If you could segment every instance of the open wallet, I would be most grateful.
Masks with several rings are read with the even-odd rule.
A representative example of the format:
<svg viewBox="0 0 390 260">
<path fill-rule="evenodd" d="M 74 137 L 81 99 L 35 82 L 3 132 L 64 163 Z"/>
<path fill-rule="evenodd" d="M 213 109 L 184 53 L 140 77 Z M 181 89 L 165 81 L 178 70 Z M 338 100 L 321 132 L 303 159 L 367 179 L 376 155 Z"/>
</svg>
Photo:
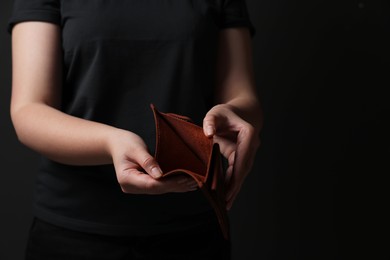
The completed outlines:
<svg viewBox="0 0 390 260">
<path fill-rule="evenodd" d="M 225 240 L 229 238 L 229 221 L 226 208 L 225 193 L 225 184 L 220 150 L 219 145 L 205 135 L 202 127 L 198 126 L 188 117 L 172 113 L 163 113 L 157 110 L 155 106 L 151 104 L 154 115 L 156 130 L 156 141 L 155 158 L 164 173 L 161 178 L 175 174 L 186 174 L 194 179 L 211 205 L 215 212 Z"/>
</svg>

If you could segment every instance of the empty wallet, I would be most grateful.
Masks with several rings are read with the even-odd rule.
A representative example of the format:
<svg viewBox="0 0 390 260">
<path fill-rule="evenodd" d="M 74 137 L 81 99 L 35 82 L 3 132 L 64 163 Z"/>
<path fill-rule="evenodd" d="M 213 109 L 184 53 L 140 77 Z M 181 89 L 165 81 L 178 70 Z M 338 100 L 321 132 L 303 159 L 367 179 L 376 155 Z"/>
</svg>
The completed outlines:
<svg viewBox="0 0 390 260">
<path fill-rule="evenodd" d="M 186 174 L 194 179 L 211 205 L 215 212 L 225 240 L 229 238 L 229 221 L 226 208 L 224 179 L 221 156 L 219 145 L 205 135 L 202 127 L 198 126 L 188 117 L 172 113 L 163 113 L 157 110 L 155 106 L 151 104 L 154 115 L 156 131 L 156 141 L 155 158 L 164 173 L 161 178 L 175 174 Z"/>
</svg>

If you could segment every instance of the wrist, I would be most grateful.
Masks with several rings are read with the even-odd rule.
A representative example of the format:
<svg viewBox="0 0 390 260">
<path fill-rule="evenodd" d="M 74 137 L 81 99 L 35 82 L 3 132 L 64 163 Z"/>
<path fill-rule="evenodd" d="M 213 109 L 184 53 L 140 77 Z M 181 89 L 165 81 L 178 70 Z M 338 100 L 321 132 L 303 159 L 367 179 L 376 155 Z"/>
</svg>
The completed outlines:
<svg viewBox="0 0 390 260">
<path fill-rule="evenodd" d="M 124 143 L 129 137 L 130 132 L 127 131 L 122 129 L 116 128 L 112 128 L 106 136 L 105 141 L 105 151 L 108 156 L 113 160 L 114 154 L 115 154 L 118 147 L 120 147 L 118 144 Z"/>
</svg>

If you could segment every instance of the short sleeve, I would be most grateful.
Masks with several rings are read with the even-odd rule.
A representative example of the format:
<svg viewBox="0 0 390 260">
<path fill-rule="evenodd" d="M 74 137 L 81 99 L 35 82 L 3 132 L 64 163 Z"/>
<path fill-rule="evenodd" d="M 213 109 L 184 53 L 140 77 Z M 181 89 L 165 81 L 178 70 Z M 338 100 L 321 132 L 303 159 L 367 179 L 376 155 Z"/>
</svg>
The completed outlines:
<svg viewBox="0 0 390 260">
<path fill-rule="evenodd" d="M 220 29 L 232 27 L 246 26 L 249 29 L 251 37 L 253 38 L 256 32 L 255 27 L 254 27 L 250 18 L 247 6 L 245 0 L 222 0 L 222 4 L 221 8 L 219 26 Z"/>
<path fill-rule="evenodd" d="M 14 0 L 13 9 L 8 21 L 7 28 L 8 33 L 11 34 L 13 26 L 18 22 L 27 21 L 41 21 L 54 23 L 60 25 L 61 21 L 60 8 L 60 0 Z"/>
</svg>

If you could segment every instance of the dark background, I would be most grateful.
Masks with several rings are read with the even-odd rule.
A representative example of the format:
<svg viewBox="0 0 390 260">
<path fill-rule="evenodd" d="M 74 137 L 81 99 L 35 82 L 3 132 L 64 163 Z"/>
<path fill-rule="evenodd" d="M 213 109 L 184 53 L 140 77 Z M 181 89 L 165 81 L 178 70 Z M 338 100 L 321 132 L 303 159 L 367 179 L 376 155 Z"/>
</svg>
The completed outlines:
<svg viewBox="0 0 390 260">
<path fill-rule="evenodd" d="M 386 213 L 389 196 L 386 177 L 390 172 L 389 166 L 390 158 L 389 96 L 386 92 L 390 86 L 390 1 L 370 0 L 340 0 L 336 1 L 308 0 L 247 0 L 252 20 L 257 30 L 254 40 L 254 58 L 257 82 L 265 116 L 261 148 L 258 154 L 254 170 L 248 178 L 231 212 L 234 259 L 352 259 L 356 257 L 367 259 L 389 259 L 389 217 Z M 9 118 L 9 102 L 11 86 L 11 62 L 10 37 L 5 30 L 7 20 L 10 14 L 12 0 L 2 0 L 0 4 L 1 45 L 0 64 L 0 136 L 1 142 L 0 157 L 2 168 L 0 172 L 0 260 L 21 260 L 31 216 L 32 190 L 39 156 L 18 143 Z"/>
</svg>

